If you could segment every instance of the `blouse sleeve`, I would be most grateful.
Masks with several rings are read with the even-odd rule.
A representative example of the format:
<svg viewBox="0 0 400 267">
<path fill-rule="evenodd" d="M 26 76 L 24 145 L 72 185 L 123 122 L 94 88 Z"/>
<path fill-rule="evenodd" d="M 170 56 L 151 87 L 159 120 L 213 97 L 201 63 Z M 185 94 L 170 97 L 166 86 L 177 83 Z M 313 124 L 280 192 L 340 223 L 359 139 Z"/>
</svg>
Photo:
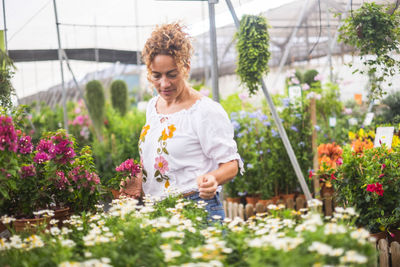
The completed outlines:
<svg viewBox="0 0 400 267">
<path fill-rule="evenodd" d="M 233 127 L 226 112 L 219 103 L 209 100 L 205 105 L 201 105 L 199 112 L 200 116 L 195 122 L 198 136 L 203 152 L 207 157 L 213 159 L 217 164 L 229 162 L 233 160 L 237 160 L 240 168 L 240 173 L 243 174 L 244 170 L 243 163 L 237 151 L 237 145 L 234 139 L 234 132 Z"/>
</svg>

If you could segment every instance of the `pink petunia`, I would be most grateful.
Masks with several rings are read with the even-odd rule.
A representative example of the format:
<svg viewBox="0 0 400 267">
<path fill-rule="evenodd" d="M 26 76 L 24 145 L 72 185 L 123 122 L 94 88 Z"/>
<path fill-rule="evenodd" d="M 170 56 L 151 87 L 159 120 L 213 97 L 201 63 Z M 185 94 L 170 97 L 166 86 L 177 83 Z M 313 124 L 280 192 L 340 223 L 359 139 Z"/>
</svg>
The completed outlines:
<svg viewBox="0 0 400 267">
<path fill-rule="evenodd" d="M 161 174 L 165 174 L 166 171 L 169 171 L 168 164 L 164 157 L 160 156 L 158 157 L 156 157 L 155 160 L 154 168 L 160 171 Z"/>
</svg>

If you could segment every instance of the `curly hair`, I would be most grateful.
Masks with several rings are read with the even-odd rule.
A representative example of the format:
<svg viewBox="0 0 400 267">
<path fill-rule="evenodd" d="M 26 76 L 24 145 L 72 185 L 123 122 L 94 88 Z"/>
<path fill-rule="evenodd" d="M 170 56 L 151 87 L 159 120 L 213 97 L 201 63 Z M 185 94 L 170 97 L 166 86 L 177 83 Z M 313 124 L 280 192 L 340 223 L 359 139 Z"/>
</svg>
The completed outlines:
<svg viewBox="0 0 400 267">
<path fill-rule="evenodd" d="M 147 67 L 147 76 L 150 81 L 151 71 L 150 66 L 154 58 L 158 55 L 168 55 L 172 56 L 177 66 L 179 71 L 183 73 L 184 77 L 188 77 L 188 68 L 190 65 L 190 59 L 193 52 L 193 48 L 191 42 L 191 38 L 188 33 L 184 32 L 185 27 L 177 23 L 172 23 L 170 24 L 157 25 L 155 29 L 147 40 L 142 53 L 143 60 Z"/>
</svg>

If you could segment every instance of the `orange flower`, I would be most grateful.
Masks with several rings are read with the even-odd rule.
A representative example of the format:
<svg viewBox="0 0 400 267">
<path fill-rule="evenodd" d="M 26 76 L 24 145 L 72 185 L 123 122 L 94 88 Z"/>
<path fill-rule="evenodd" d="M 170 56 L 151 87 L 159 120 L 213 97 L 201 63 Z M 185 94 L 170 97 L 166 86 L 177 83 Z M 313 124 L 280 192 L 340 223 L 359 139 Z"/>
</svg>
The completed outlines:
<svg viewBox="0 0 400 267">
<path fill-rule="evenodd" d="M 162 140 L 164 140 L 164 141 L 168 139 L 168 138 L 172 138 L 173 136 L 173 134 L 176 129 L 176 128 L 173 124 L 167 127 L 168 129 L 168 133 L 165 128 L 162 132 Z"/>
<path fill-rule="evenodd" d="M 369 139 L 365 139 L 363 142 L 361 139 L 357 139 L 352 142 L 352 147 L 353 151 L 357 154 L 362 154 L 365 149 L 369 149 L 373 148 L 374 145 L 373 144 Z"/>
<path fill-rule="evenodd" d="M 151 126 L 147 125 L 143 127 L 140 135 L 140 141 L 144 142 L 145 136 L 146 136 L 148 131 L 150 128 L 150 127 Z"/>
</svg>

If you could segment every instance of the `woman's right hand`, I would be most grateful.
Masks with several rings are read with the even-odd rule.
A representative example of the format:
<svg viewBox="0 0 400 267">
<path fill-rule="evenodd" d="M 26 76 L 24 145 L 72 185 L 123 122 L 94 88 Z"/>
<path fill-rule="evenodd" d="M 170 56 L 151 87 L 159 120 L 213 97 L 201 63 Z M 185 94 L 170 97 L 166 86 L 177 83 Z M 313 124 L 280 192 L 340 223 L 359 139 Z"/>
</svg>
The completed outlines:
<svg viewBox="0 0 400 267">
<path fill-rule="evenodd" d="M 122 196 L 124 196 L 138 199 L 139 198 L 141 197 L 142 191 L 142 172 L 139 172 L 136 177 L 122 181 L 121 180 L 120 188 L 120 192 Z"/>
</svg>

